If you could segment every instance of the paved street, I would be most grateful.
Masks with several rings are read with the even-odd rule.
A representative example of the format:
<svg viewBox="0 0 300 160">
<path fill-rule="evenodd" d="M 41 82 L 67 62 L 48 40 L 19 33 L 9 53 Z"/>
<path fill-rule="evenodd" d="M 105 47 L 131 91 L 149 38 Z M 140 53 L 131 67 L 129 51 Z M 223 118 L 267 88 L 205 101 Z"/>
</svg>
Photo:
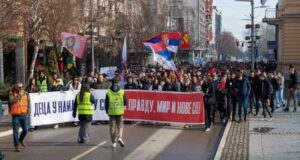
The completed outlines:
<svg viewBox="0 0 300 160">
<path fill-rule="evenodd" d="M 211 132 L 204 132 L 203 126 L 194 126 L 190 129 L 182 129 L 183 125 L 161 126 L 156 126 L 140 124 L 134 124 L 130 125 L 125 125 L 124 134 L 124 140 L 126 144 L 126 148 L 120 148 L 119 146 L 115 149 L 111 149 L 111 144 L 109 138 L 108 125 L 92 126 L 91 133 L 91 143 L 87 144 L 78 144 L 76 141 L 79 127 L 67 127 L 56 129 L 42 129 L 29 133 L 26 140 L 28 147 L 19 153 L 13 151 L 12 135 L 0 138 L 0 147 L 6 154 L 6 160 L 16 160 L 20 159 L 25 160 L 41 159 L 45 160 L 50 159 L 64 160 L 77 159 L 92 160 L 101 159 L 105 160 L 130 159 L 150 159 L 169 160 L 179 159 L 191 160 L 208 159 L 212 159 L 221 136 L 222 125 L 220 124 L 214 125 Z"/>
</svg>

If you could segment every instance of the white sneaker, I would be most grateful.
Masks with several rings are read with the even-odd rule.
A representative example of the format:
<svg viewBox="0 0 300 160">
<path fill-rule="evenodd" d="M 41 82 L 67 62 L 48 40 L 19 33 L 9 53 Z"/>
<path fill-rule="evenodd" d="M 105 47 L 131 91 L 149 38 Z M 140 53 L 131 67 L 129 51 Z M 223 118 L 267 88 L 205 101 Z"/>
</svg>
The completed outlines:
<svg viewBox="0 0 300 160">
<path fill-rule="evenodd" d="M 206 128 L 205 131 L 205 132 L 209 132 L 210 130 L 210 128 Z"/>
<path fill-rule="evenodd" d="M 54 129 L 60 128 L 59 127 L 59 125 L 57 123 L 55 126 L 54 124 Z"/>
<path fill-rule="evenodd" d="M 112 146 L 112 148 L 116 148 L 116 143 L 113 143 Z"/>
<path fill-rule="evenodd" d="M 119 143 L 121 147 L 125 147 L 125 145 L 122 139 L 120 138 L 118 138 L 118 143 Z"/>
<path fill-rule="evenodd" d="M 272 118 L 268 119 L 268 121 L 270 121 L 274 120 L 273 116 Z"/>
</svg>

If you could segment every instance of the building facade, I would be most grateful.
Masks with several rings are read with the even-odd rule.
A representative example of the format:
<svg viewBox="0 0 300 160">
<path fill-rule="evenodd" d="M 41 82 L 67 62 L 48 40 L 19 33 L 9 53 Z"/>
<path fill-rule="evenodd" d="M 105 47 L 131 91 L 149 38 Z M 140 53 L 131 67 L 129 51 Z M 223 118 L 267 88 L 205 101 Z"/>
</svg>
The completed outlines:
<svg viewBox="0 0 300 160">
<path fill-rule="evenodd" d="M 210 59 L 216 60 L 218 55 L 217 51 L 216 50 L 216 42 L 220 35 L 221 35 L 222 25 L 222 13 L 218 10 L 216 6 L 213 6 L 212 21 L 211 26 L 211 30 L 212 34 L 211 41 L 210 40 L 208 49 L 209 48 L 207 56 L 207 58 L 212 58 Z"/>
<path fill-rule="evenodd" d="M 269 24 L 276 26 L 276 34 L 275 53 L 279 69 L 285 70 L 290 65 L 294 65 L 298 69 L 300 69 L 300 0 L 279 0 L 276 9 L 266 9 L 266 13 L 265 17 L 263 21 Z M 269 43 L 268 47 L 272 47 Z"/>
<path fill-rule="evenodd" d="M 205 4 L 205 0 L 168 0 L 167 3 L 169 7 L 168 14 L 171 19 L 178 21 L 178 26 L 175 31 L 187 32 L 190 44 L 190 49 L 181 49 L 178 51 L 177 58 L 179 60 L 182 62 L 194 63 L 195 59 L 200 56 L 204 54 L 206 45 L 206 19 Z"/>
</svg>

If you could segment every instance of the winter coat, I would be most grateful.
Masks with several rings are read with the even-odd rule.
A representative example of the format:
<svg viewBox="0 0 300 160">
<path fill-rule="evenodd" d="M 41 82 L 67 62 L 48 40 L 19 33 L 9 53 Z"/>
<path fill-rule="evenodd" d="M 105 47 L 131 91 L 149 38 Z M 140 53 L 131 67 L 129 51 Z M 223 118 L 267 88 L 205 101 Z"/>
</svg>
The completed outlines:
<svg viewBox="0 0 300 160">
<path fill-rule="evenodd" d="M 272 85 L 269 80 L 265 79 L 266 80 L 260 80 L 258 83 L 257 89 L 255 94 L 260 98 L 265 99 L 263 100 L 270 99 L 271 97 L 271 95 L 273 91 L 272 92 L 273 88 L 272 90 Z"/>
<path fill-rule="evenodd" d="M 205 105 L 212 105 L 216 104 L 216 89 L 213 84 L 214 83 L 207 83 L 209 84 L 204 83 L 202 87 L 203 91 L 205 95 L 204 97 L 204 101 Z"/>
<path fill-rule="evenodd" d="M 231 80 L 227 80 L 226 89 L 227 87 L 227 97 L 236 97 L 236 93 L 234 89 L 235 89 L 236 81 L 236 79 L 229 79 Z"/>
<path fill-rule="evenodd" d="M 235 89 L 237 89 L 238 90 L 237 95 L 238 96 L 243 96 L 241 97 L 248 96 L 249 96 L 251 91 L 251 85 L 248 79 L 244 77 L 243 78 L 242 80 L 237 80 L 236 82 Z"/>
<path fill-rule="evenodd" d="M 298 79 L 297 72 L 293 73 L 295 74 L 290 74 L 289 84 L 288 85 L 288 89 L 297 89 L 297 85 Z"/>
</svg>

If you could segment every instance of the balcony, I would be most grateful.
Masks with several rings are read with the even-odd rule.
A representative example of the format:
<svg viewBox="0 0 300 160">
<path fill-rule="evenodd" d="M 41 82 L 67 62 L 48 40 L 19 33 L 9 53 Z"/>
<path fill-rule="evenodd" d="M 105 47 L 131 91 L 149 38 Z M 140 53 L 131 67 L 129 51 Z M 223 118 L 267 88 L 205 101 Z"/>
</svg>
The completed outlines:
<svg viewBox="0 0 300 160">
<path fill-rule="evenodd" d="M 277 16 L 277 13 L 276 8 L 267 8 L 265 11 L 265 18 L 263 18 L 263 22 L 267 23 L 271 25 L 278 25 L 278 24 L 280 20 Z"/>
</svg>

